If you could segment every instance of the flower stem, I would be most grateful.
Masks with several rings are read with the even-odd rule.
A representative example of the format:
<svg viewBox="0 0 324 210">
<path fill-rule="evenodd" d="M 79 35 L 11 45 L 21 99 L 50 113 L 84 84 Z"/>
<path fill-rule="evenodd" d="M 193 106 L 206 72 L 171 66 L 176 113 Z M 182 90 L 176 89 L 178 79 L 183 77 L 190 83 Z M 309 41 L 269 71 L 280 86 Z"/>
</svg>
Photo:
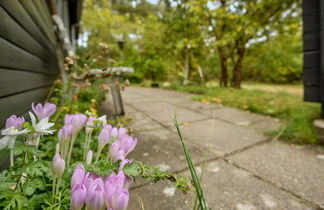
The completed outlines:
<svg viewBox="0 0 324 210">
<path fill-rule="evenodd" d="M 70 164 L 72 152 L 74 143 L 77 136 L 77 134 L 73 134 L 72 136 L 70 145 L 68 153 L 67 162 L 67 166 L 71 165 Z"/>
<path fill-rule="evenodd" d="M 12 147 L 10 150 L 10 167 L 13 167 L 14 165 L 14 152 Z"/>
<path fill-rule="evenodd" d="M 56 190 L 55 194 L 56 196 L 59 192 L 59 189 L 61 181 L 61 178 L 57 178 Z"/>
<path fill-rule="evenodd" d="M 55 175 L 53 179 L 52 190 L 52 200 L 53 204 L 55 200 L 55 195 L 56 185 L 55 187 L 56 182 L 56 178 Z"/>
<path fill-rule="evenodd" d="M 93 162 L 97 162 L 103 149 L 104 148 L 102 148 L 98 146 L 98 148 L 95 161 Z"/>
</svg>

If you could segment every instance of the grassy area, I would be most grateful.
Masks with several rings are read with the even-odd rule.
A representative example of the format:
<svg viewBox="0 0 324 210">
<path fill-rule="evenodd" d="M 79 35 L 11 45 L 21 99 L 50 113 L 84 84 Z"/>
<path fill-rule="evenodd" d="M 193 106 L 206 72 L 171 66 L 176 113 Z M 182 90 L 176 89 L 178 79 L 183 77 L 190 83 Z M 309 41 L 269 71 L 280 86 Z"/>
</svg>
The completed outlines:
<svg viewBox="0 0 324 210">
<path fill-rule="evenodd" d="M 317 142 L 315 134 L 312 125 L 313 120 L 320 117 L 320 104 L 303 102 L 301 94 L 296 94 L 291 92 L 258 90 L 254 88 L 244 89 L 239 89 L 215 87 L 204 87 L 192 85 L 186 86 L 178 84 L 173 84 L 164 88 L 185 92 L 199 94 L 194 100 L 202 101 L 206 100 L 212 103 L 220 103 L 226 106 L 229 106 L 279 118 L 285 121 L 285 127 L 280 137 L 281 139 L 295 143 L 306 144 L 316 144 Z M 271 132 L 271 135 L 275 135 L 280 131 Z M 274 86 L 274 89 L 279 88 Z"/>
</svg>

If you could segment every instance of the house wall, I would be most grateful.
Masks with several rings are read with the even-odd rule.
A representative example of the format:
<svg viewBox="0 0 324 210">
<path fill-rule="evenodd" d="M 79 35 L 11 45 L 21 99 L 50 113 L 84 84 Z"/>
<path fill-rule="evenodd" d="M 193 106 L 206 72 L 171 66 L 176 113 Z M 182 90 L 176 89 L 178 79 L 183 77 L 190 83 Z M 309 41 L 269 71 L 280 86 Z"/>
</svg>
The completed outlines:
<svg viewBox="0 0 324 210">
<path fill-rule="evenodd" d="M 0 0 L 0 111 L 0 127 L 3 127 L 6 118 L 13 114 L 19 115 L 23 115 L 30 110 L 30 104 L 33 102 L 43 102 L 47 97 L 49 91 L 60 71 L 60 67 L 63 63 L 63 51 L 60 43 L 55 33 L 54 26 L 46 1 L 42 0 Z"/>
</svg>

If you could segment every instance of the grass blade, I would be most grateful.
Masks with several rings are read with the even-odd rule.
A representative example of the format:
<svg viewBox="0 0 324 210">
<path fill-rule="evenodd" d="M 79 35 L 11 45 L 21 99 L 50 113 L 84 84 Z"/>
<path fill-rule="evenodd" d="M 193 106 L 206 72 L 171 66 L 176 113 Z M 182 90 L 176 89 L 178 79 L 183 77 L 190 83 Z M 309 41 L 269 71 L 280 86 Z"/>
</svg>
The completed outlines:
<svg viewBox="0 0 324 210">
<path fill-rule="evenodd" d="M 176 127 L 177 131 L 178 134 L 184 151 L 188 166 L 193 180 L 195 189 L 196 189 L 196 193 L 198 202 L 198 209 L 203 210 L 207 210 L 207 207 L 203 191 L 200 184 L 200 180 L 197 175 L 196 170 L 192 161 L 188 150 L 185 144 L 183 136 L 178 122 L 176 116 L 175 109 L 174 111 L 174 123 Z"/>
</svg>

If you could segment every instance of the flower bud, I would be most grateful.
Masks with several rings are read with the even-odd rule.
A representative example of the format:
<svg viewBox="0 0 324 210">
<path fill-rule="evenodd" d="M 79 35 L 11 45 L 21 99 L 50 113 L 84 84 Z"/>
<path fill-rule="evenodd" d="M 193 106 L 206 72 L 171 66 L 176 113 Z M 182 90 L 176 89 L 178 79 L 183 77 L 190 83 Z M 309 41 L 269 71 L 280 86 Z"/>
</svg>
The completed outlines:
<svg viewBox="0 0 324 210">
<path fill-rule="evenodd" d="M 84 175 L 85 177 L 85 172 L 83 167 L 82 164 L 78 164 L 72 176 L 71 181 L 71 188 L 72 188 L 77 185 L 83 183 Z"/>
<path fill-rule="evenodd" d="M 58 135 L 59 140 L 67 140 L 71 138 L 73 133 L 73 129 L 72 125 L 65 125 L 59 130 Z"/>
<path fill-rule="evenodd" d="M 86 164 L 89 165 L 91 164 L 93 156 L 93 154 L 92 150 L 89 150 L 86 157 Z"/>
<path fill-rule="evenodd" d="M 96 118 L 92 116 L 90 116 L 87 121 L 86 124 L 88 127 L 85 128 L 85 130 L 87 134 L 93 131 L 93 128 L 90 126 L 94 126 L 94 123 L 93 123 Z"/>
<path fill-rule="evenodd" d="M 118 135 L 118 128 L 114 127 L 111 132 L 111 136 L 115 137 L 116 139 Z"/>
<path fill-rule="evenodd" d="M 56 177 L 60 178 L 63 174 L 65 167 L 65 162 L 61 157 L 59 153 L 56 153 L 53 159 L 52 163 L 53 173 Z"/>
<path fill-rule="evenodd" d="M 101 149 L 107 144 L 108 144 L 110 137 L 110 133 L 109 131 L 105 126 L 101 131 L 98 137 L 98 145 L 100 149 L 101 147 Z"/>
</svg>

